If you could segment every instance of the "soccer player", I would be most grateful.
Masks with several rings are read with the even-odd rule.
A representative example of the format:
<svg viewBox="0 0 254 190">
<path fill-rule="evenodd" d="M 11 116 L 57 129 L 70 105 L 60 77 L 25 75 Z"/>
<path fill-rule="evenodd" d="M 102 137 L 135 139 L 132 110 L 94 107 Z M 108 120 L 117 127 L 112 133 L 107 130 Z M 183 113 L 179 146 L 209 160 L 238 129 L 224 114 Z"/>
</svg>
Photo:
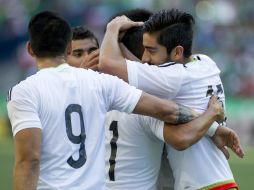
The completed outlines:
<svg viewBox="0 0 254 190">
<path fill-rule="evenodd" d="M 154 119 L 131 114 L 127 114 L 116 111 L 112 111 L 107 114 L 106 121 L 106 173 L 107 177 L 106 184 L 106 189 L 156 189 L 156 183 L 158 176 L 162 151 L 164 142 L 159 139 L 163 138 L 163 127 L 164 123 Z M 178 127 L 166 125 L 165 134 L 165 139 L 177 149 L 185 149 L 202 137 L 213 120 L 201 117 L 197 120 L 188 124 L 188 126 L 183 125 Z M 142 36 L 143 32 L 141 27 L 136 27 L 127 31 L 121 40 L 136 57 L 136 58 L 141 59 L 144 49 L 142 43 L 132 43 L 133 40 L 142 42 Z M 135 9 L 118 13 L 118 16 L 125 15 L 129 18 L 136 21 L 146 21 L 152 14 L 151 12 L 141 9 Z"/>
<path fill-rule="evenodd" d="M 144 61 L 158 66 L 151 66 L 125 60 L 120 51 L 118 41 L 118 36 L 120 32 L 125 30 L 133 25 L 133 22 L 125 17 L 119 17 L 115 19 L 107 25 L 107 30 L 102 43 L 100 57 L 99 69 L 105 72 L 118 76 L 133 85 L 143 90 L 164 98 L 175 100 L 191 107 L 201 113 L 207 109 L 207 105 L 210 95 L 217 94 L 224 101 L 224 90 L 219 75 L 220 72 L 215 63 L 208 57 L 204 55 L 192 55 L 191 51 L 193 34 L 192 29 L 193 17 L 189 14 L 172 9 L 168 11 L 163 10 L 153 15 L 145 24 L 145 32 L 143 36 L 143 42 L 145 49 L 142 59 Z M 218 189 L 222 188 L 224 189 L 237 188 L 237 184 L 234 181 L 233 176 L 227 161 L 224 155 L 208 137 L 203 137 L 200 141 L 184 151 L 178 151 L 168 145 L 169 158 L 173 171 L 175 179 L 175 189 Z M 215 138 L 214 141 L 225 154 L 228 154 L 224 146 L 226 145 L 233 149 L 241 158 L 243 154 L 238 141 L 235 145 L 229 138 L 238 139 L 237 135 L 231 130 L 222 127 L 215 133 L 226 132 L 227 139 L 220 144 Z"/>
<path fill-rule="evenodd" d="M 99 44 L 97 39 L 93 33 L 85 27 L 83 26 L 77 26 L 72 28 L 72 35 L 73 33 L 72 40 L 72 49 L 71 53 L 68 54 L 67 58 L 67 62 L 72 66 L 77 67 L 88 68 L 92 69 L 97 70 L 98 61 L 99 57 Z"/>
<path fill-rule="evenodd" d="M 106 173 L 107 177 L 106 184 L 106 189 L 151 189 L 149 190 L 156 189 L 156 183 L 158 176 L 163 146 L 163 142 L 161 139 L 169 143 L 179 150 L 185 149 L 200 139 L 204 134 L 213 121 L 209 115 L 204 116 L 191 122 L 186 125 L 177 126 L 172 126 L 165 124 L 165 130 L 163 122 L 150 118 L 132 114 L 127 114 L 116 111 L 112 111 L 107 114 L 106 121 Z M 133 41 L 142 41 L 143 32 L 141 27 L 136 27 L 127 31 L 121 40 L 136 57 L 136 58 L 141 59 L 144 49 L 142 43 L 130 43 Z M 141 9 L 135 9 L 133 10 L 125 11 L 118 14 L 119 15 L 125 15 L 132 20 L 137 21 L 146 21 L 152 14 L 151 12 Z"/>
<path fill-rule="evenodd" d="M 88 70 L 75 68 L 66 64 L 67 52 L 71 52 L 71 29 L 68 23 L 55 13 L 45 11 L 35 15 L 29 22 L 29 37 L 28 50 L 31 55 L 35 57 L 39 70 L 36 74 L 19 83 L 9 91 L 7 108 L 13 131 L 15 148 L 14 190 L 55 189 L 104 189 L 105 181 L 105 171 L 104 121 L 106 112 L 114 109 L 125 112 L 143 114 L 153 116 L 171 123 L 181 123 L 193 119 L 196 114 L 191 110 L 173 102 L 160 99 L 138 90 L 115 77 Z"/>
</svg>

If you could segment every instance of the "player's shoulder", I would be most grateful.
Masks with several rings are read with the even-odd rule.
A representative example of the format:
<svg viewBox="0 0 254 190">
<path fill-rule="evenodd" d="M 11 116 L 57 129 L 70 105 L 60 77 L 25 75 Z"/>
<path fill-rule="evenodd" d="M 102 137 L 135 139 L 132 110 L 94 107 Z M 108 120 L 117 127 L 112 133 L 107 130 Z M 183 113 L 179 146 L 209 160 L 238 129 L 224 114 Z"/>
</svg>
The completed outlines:
<svg viewBox="0 0 254 190">
<path fill-rule="evenodd" d="M 175 74 L 180 75 L 184 75 L 185 71 L 186 73 L 185 66 L 185 65 L 181 63 L 175 62 L 169 62 L 162 64 L 156 66 L 159 68 L 160 72 L 163 72 L 169 75 Z"/>
<path fill-rule="evenodd" d="M 130 65 L 136 65 L 141 68 L 146 69 L 147 67 L 159 69 L 166 69 L 170 68 L 171 69 L 175 69 L 184 68 L 184 64 L 176 62 L 167 62 L 162 64 L 156 65 L 152 65 L 147 63 L 143 63 L 136 61 L 134 61 L 126 60 L 126 63 Z"/>
<path fill-rule="evenodd" d="M 184 68 L 184 64 L 176 62 L 169 62 L 165 63 L 158 65 L 158 67 L 163 68 Z"/>
<path fill-rule="evenodd" d="M 109 75 L 95 71 L 90 69 L 76 68 L 74 68 L 73 66 L 72 71 L 74 75 L 77 79 L 82 85 L 85 84 L 85 86 L 90 86 L 93 88 L 99 88 L 105 85 L 105 83 L 110 83 L 113 79 L 112 80 L 113 76 L 112 77 Z"/>
<path fill-rule="evenodd" d="M 90 78 L 106 80 L 116 79 L 118 77 L 114 76 L 104 73 L 98 71 L 90 70 L 92 69 L 88 69 L 74 68 L 77 70 L 75 71 L 79 73 L 79 75 L 84 76 L 86 76 L 86 78 Z"/>
<path fill-rule="evenodd" d="M 202 54 L 195 54 L 192 56 L 193 60 L 198 61 L 203 63 L 216 65 L 215 61 L 210 57 L 208 55 Z"/>
<path fill-rule="evenodd" d="M 8 102 L 14 98 L 17 98 L 22 96 L 25 97 L 30 95 L 28 94 L 31 94 L 34 88 L 32 87 L 35 85 L 36 77 L 33 75 L 25 79 L 21 81 L 20 81 L 14 85 L 9 89 L 7 94 L 6 101 Z"/>
</svg>

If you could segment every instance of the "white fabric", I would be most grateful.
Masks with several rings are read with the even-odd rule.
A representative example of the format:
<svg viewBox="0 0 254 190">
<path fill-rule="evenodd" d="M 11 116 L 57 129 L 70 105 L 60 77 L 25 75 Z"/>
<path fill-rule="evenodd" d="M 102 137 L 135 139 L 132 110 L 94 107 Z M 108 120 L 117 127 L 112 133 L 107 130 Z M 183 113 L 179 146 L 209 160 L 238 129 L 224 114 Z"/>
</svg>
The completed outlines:
<svg viewBox="0 0 254 190">
<path fill-rule="evenodd" d="M 176 94 L 177 94 L 181 87 L 181 85 L 186 74 L 184 66 L 181 64 L 176 64 L 172 63 L 174 65 L 170 66 L 166 66 L 166 65 L 170 65 L 171 63 L 167 64 L 161 65 L 163 67 L 154 66 L 156 65 L 140 64 L 139 62 L 131 61 L 127 60 L 128 77 L 129 83 L 130 84 L 139 88 L 139 89 L 143 89 L 143 91 L 147 92 L 157 96 L 158 97 L 170 99 L 174 98 Z"/>
<path fill-rule="evenodd" d="M 8 112 L 11 122 L 14 136 L 22 129 L 37 127 L 41 129 L 42 133 L 42 140 L 40 170 L 38 185 L 39 190 L 45 189 L 49 190 L 72 189 L 105 189 L 105 153 L 104 124 L 106 112 L 115 109 L 131 113 L 135 107 L 141 95 L 141 91 L 136 89 L 116 77 L 104 74 L 100 74 L 91 70 L 78 69 L 71 67 L 66 64 L 63 64 L 56 68 L 47 68 L 28 78 L 14 87 L 8 103 Z M 75 162 L 79 157 L 80 143 L 75 143 L 74 140 L 69 140 L 73 137 L 79 140 L 78 136 L 81 134 L 81 130 L 86 136 L 84 141 L 87 158 L 85 165 L 75 168 L 66 162 L 71 156 Z M 77 110 L 80 106 L 81 116 Z M 82 121 L 84 122 L 84 128 L 81 127 Z"/>
<path fill-rule="evenodd" d="M 106 160 L 106 189 L 111 190 L 128 189 L 143 190 L 156 190 L 156 183 L 158 176 L 163 146 L 163 132 L 164 122 L 157 120 L 153 118 L 139 115 L 122 113 L 117 111 L 112 111 L 107 114 L 106 121 Z M 109 170 L 110 166 L 109 158 L 115 160 L 114 178 L 109 178 Z M 114 134 L 112 121 L 117 122 L 117 135 L 112 135 Z M 116 152 L 116 156 L 112 158 L 112 147 Z M 112 140 L 116 142 L 117 148 L 111 145 L 112 144 Z"/>
<path fill-rule="evenodd" d="M 216 122 L 214 122 L 208 130 L 206 134 L 210 137 L 213 137 L 215 135 L 217 128 L 218 130 L 219 124 Z"/>
<path fill-rule="evenodd" d="M 127 61 L 128 67 L 128 75 L 130 84 L 151 94 L 159 96 L 163 98 L 170 98 L 181 104 L 189 107 L 201 113 L 205 111 L 211 94 L 210 92 L 219 96 L 224 103 L 224 91 L 221 80 L 219 76 L 220 72 L 215 62 L 212 61 L 208 56 L 202 55 L 193 55 L 194 60 L 184 67 L 177 64 L 166 67 L 160 67 L 152 66 L 150 70 L 144 66 L 139 65 L 140 63 L 131 62 Z M 212 142 L 209 137 L 205 136 L 196 144 L 184 151 L 177 151 L 168 145 L 168 155 L 175 179 L 175 190 L 190 189 L 197 189 L 223 180 L 233 179 L 233 176 L 227 161 L 225 157 L 222 153 Z M 170 90 L 176 90 L 175 94 Z M 178 87 L 173 89 L 174 84 Z M 179 75 L 179 80 L 177 79 L 177 75 Z"/>
</svg>

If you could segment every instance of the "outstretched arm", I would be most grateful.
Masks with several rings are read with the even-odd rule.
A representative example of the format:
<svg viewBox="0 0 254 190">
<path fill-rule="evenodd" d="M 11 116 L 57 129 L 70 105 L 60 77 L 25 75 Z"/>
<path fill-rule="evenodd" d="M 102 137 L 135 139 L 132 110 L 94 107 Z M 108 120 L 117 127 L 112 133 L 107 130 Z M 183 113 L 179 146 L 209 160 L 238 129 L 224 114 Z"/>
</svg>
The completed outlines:
<svg viewBox="0 0 254 190">
<path fill-rule="evenodd" d="M 200 116 L 192 121 L 188 123 L 179 125 L 172 125 L 165 123 L 163 132 L 164 134 L 164 139 L 167 143 L 172 145 L 175 149 L 179 150 L 183 150 L 189 147 L 195 143 L 203 137 L 206 133 L 208 129 L 212 124 L 213 122 L 219 118 L 223 118 L 224 116 L 224 110 L 221 104 L 215 95 L 210 100 L 208 108 L 208 110 Z"/>
</svg>

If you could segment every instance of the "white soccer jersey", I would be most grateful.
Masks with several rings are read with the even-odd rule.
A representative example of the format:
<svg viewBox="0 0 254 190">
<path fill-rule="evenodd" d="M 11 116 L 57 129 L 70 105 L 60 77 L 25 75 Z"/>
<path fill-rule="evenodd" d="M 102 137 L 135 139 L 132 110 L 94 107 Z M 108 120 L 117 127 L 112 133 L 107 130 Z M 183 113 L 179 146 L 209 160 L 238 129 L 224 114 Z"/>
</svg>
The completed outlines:
<svg viewBox="0 0 254 190">
<path fill-rule="evenodd" d="M 134 114 L 128 114 L 116 111 L 112 111 L 107 114 L 106 121 L 106 162 L 106 189 L 111 190 L 129 190 L 133 189 L 138 190 L 156 190 L 156 183 L 160 167 L 160 163 L 163 147 L 163 132 L 164 122 L 157 120 L 153 118 Z"/>
<path fill-rule="evenodd" d="M 141 91 L 134 88 L 116 77 L 104 74 L 100 74 L 91 70 L 87 70 L 71 67 L 66 64 L 62 64 L 56 68 L 51 68 L 43 69 L 33 76 L 15 86 L 9 94 L 8 112 L 11 122 L 14 135 L 26 128 L 40 128 L 42 132 L 42 144 L 41 151 L 40 172 L 37 189 L 42 190 L 62 190 L 105 189 L 105 133 L 104 124 L 106 112 L 114 109 L 130 113 L 135 107 L 141 95 Z"/>
<path fill-rule="evenodd" d="M 224 102 L 224 90 L 219 76 L 220 72 L 215 62 L 205 55 L 193 55 L 193 61 L 185 65 L 173 64 L 175 63 L 161 65 L 158 67 L 154 66 L 142 65 L 139 63 L 127 61 L 129 83 L 149 93 L 165 98 L 173 99 L 176 102 L 194 109 L 200 113 L 206 110 L 209 99 L 212 94 L 217 94 Z M 223 154 L 213 143 L 209 137 L 203 137 L 200 141 L 184 151 L 177 151 L 168 145 L 168 155 L 175 179 L 175 190 L 189 189 L 191 190 L 200 188 L 220 181 L 224 181 L 229 179 L 233 179 L 233 176 L 227 161 Z M 175 89 L 170 88 L 175 85 Z M 179 74 L 179 80 L 177 77 Z"/>
</svg>

